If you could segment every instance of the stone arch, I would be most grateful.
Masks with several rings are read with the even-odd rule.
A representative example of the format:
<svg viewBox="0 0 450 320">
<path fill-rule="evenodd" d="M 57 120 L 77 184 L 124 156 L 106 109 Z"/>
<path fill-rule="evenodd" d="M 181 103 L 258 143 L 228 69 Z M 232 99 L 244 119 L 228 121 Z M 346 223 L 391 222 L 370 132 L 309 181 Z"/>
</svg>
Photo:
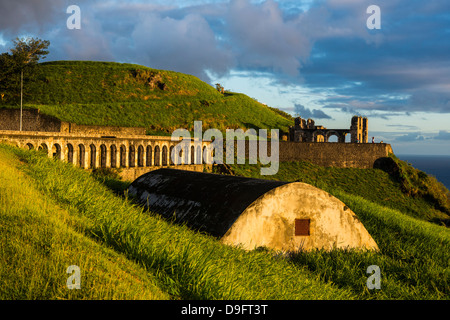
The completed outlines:
<svg viewBox="0 0 450 320">
<path fill-rule="evenodd" d="M 52 157 L 57 159 L 61 160 L 62 156 L 62 150 L 61 146 L 57 143 L 54 143 L 52 147 Z"/>
<path fill-rule="evenodd" d="M 29 143 L 26 144 L 26 146 L 28 149 L 29 150 L 33 150 L 34 148 L 33 144 L 29 142 Z"/>
<path fill-rule="evenodd" d="M 189 164 L 189 149 L 187 146 L 183 146 L 179 148 L 179 154 L 180 163 L 178 163 L 178 165 Z"/>
<path fill-rule="evenodd" d="M 340 134 L 338 132 L 334 131 L 328 131 L 326 135 L 326 142 L 330 142 L 332 143 L 339 142 L 340 140 Z"/>
<path fill-rule="evenodd" d="M 190 164 L 194 165 L 195 163 L 195 147 L 192 145 L 190 149 Z"/>
<path fill-rule="evenodd" d="M 89 164 L 90 168 L 94 169 L 96 168 L 97 150 L 96 146 L 93 144 L 92 144 L 89 146 L 90 150 L 90 162 Z"/>
<path fill-rule="evenodd" d="M 170 145 L 169 152 L 168 156 L 169 158 L 169 165 L 174 165 L 173 156 L 174 148 L 176 148 L 172 145 L 171 147 Z"/>
<path fill-rule="evenodd" d="M 202 164 L 202 151 L 200 146 L 198 146 L 196 150 L 196 159 L 195 164 Z"/>
<path fill-rule="evenodd" d="M 137 162 L 138 167 L 144 167 L 144 148 L 141 144 L 138 148 L 138 158 L 137 160 L 138 164 Z"/>
<path fill-rule="evenodd" d="M 160 166 L 161 164 L 160 152 L 160 148 L 158 144 L 155 148 L 154 157 L 154 165 L 156 166 Z"/>
<path fill-rule="evenodd" d="M 350 133 L 344 133 L 344 142 L 346 143 L 350 143 L 352 142 L 351 138 L 352 138 Z"/>
<path fill-rule="evenodd" d="M 325 142 L 326 136 L 326 135 L 323 131 L 319 130 L 315 131 L 314 131 L 312 135 L 313 141 L 314 142 Z"/>
<path fill-rule="evenodd" d="M 152 146 L 150 145 L 149 144 L 146 148 L 146 165 L 147 167 L 152 166 Z"/>
<path fill-rule="evenodd" d="M 208 158 L 207 147 L 205 146 L 203 146 L 202 153 L 202 162 L 200 163 L 207 164 L 208 160 Z M 206 160 L 205 158 L 206 156 Z"/>
<path fill-rule="evenodd" d="M 72 144 L 68 143 L 66 147 L 67 147 L 67 162 L 73 164 L 74 158 L 74 148 Z"/>
<path fill-rule="evenodd" d="M 161 165 L 163 166 L 167 166 L 168 164 L 167 158 L 168 156 L 168 149 L 166 145 L 164 145 L 162 149 Z"/>
<path fill-rule="evenodd" d="M 102 168 L 106 168 L 107 166 L 107 148 L 105 144 L 102 144 L 100 147 L 100 167 Z"/>
<path fill-rule="evenodd" d="M 111 157 L 110 158 L 111 163 L 110 164 L 111 168 L 116 168 L 117 166 L 117 148 L 114 144 L 110 146 Z"/>
<path fill-rule="evenodd" d="M 125 167 L 127 166 L 126 161 L 126 147 L 123 145 L 121 145 L 120 148 L 120 167 Z"/>
<path fill-rule="evenodd" d="M 79 144 L 78 147 L 79 151 L 78 164 L 81 168 L 85 168 L 85 146 L 83 144 Z"/>
<path fill-rule="evenodd" d="M 41 143 L 38 148 L 38 151 L 40 151 L 47 154 L 48 156 L 48 147 L 46 143 L 44 142 L 45 143 Z"/>
<path fill-rule="evenodd" d="M 129 148 L 128 158 L 129 160 L 129 167 L 135 167 L 136 165 L 135 161 L 136 153 L 136 149 L 134 145 L 130 145 Z"/>
</svg>

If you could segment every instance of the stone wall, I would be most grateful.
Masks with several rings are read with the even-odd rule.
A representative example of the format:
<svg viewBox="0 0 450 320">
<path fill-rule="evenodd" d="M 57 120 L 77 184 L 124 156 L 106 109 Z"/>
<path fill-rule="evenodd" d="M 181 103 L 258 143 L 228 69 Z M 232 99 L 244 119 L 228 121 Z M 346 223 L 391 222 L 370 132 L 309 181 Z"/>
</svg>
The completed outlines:
<svg viewBox="0 0 450 320">
<path fill-rule="evenodd" d="M 24 109 L 22 118 L 23 122 L 23 131 L 53 132 L 66 133 L 89 136 L 131 136 L 146 135 L 146 128 L 128 127 L 100 126 L 82 125 L 61 121 L 55 117 L 43 114 L 37 109 Z M 17 131 L 20 129 L 20 109 L 14 109 L 0 108 L 0 130 Z"/>
<path fill-rule="evenodd" d="M 23 109 L 22 123 L 23 125 L 23 131 L 30 131 L 53 132 L 60 132 L 61 128 L 62 122 L 57 118 L 40 113 L 38 109 Z M 14 109 L 0 108 L 0 130 L 20 130 L 20 109 Z"/>
<path fill-rule="evenodd" d="M 104 126 L 100 126 L 80 125 L 72 123 L 63 123 L 63 127 L 62 132 L 76 134 L 81 134 L 89 136 L 103 135 L 104 136 L 127 136 L 146 135 L 146 129 L 137 127 L 124 127 Z"/>
<path fill-rule="evenodd" d="M 327 167 L 331 166 L 343 168 L 347 167 L 356 168 L 373 168 L 375 161 L 380 158 L 388 156 L 389 153 L 393 153 L 392 147 L 388 144 L 382 143 L 309 143 L 284 142 L 280 142 L 280 161 L 297 161 L 302 160 L 309 161 L 315 164 Z"/>
<path fill-rule="evenodd" d="M 292 161 L 299 161 L 304 160 L 321 166 L 345 168 L 347 167 L 356 168 L 373 168 L 376 160 L 380 158 L 387 157 L 389 153 L 393 153 L 391 145 L 383 143 L 341 143 L 297 142 L 279 141 L 279 162 Z M 250 148 L 248 139 L 246 140 L 245 149 L 247 160 Z M 266 154 L 271 155 L 271 143 L 268 141 L 267 146 L 268 150 Z M 237 155 L 237 142 L 235 142 L 234 154 Z M 224 150 L 224 154 L 230 150 Z M 252 143 L 256 143 L 254 140 Z"/>
<path fill-rule="evenodd" d="M 152 171 L 156 170 L 161 169 L 161 167 L 153 166 L 154 167 L 140 168 L 121 168 L 119 174 L 121 178 L 125 181 L 133 181 L 145 174 Z M 199 165 L 180 165 L 169 167 L 164 167 L 167 168 L 181 170 L 191 171 L 198 172 L 204 172 L 206 169 L 206 172 L 212 172 L 212 165 L 201 164 Z"/>
</svg>

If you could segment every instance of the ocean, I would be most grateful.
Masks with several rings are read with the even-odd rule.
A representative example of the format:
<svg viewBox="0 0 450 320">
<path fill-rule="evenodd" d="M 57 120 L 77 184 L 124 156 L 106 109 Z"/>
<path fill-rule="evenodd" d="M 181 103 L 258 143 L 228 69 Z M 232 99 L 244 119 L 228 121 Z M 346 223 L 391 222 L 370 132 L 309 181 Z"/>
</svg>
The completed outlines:
<svg viewBox="0 0 450 320">
<path fill-rule="evenodd" d="M 442 183 L 450 190 L 450 156 L 426 155 L 396 155 L 400 159 L 409 162 L 412 166 L 426 173 L 435 177 Z"/>
</svg>

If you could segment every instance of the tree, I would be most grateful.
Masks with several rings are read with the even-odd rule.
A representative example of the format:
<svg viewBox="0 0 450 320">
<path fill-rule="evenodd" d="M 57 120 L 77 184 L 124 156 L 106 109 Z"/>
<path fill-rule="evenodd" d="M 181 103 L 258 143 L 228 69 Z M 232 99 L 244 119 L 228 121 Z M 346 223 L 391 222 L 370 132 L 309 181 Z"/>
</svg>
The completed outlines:
<svg viewBox="0 0 450 320">
<path fill-rule="evenodd" d="M 222 84 L 217 83 L 216 86 L 217 91 L 218 91 L 223 94 L 224 94 L 225 90 L 223 86 L 220 85 Z"/>
<path fill-rule="evenodd" d="M 20 80 L 19 78 L 23 71 L 30 70 L 37 64 L 40 59 L 45 57 L 48 53 L 47 49 L 51 42 L 33 38 L 23 38 L 21 39 L 17 38 L 13 41 L 14 47 L 10 50 L 11 54 L 7 52 L 0 54 L 0 93 L 4 94 L 12 100 L 12 95 L 19 92 Z"/>
<path fill-rule="evenodd" d="M 2 53 L 0 56 L 0 92 L 2 96 L 2 102 L 4 99 L 6 94 L 14 91 L 14 75 L 16 70 L 14 62 L 11 55 L 8 53 Z"/>
<path fill-rule="evenodd" d="M 11 50 L 12 56 L 17 65 L 18 68 L 23 68 L 37 64 L 40 59 L 45 57 L 49 52 L 47 49 L 51 43 L 47 40 L 44 40 L 32 38 L 16 38 L 13 42 L 15 46 Z"/>
<path fill-rule="evenodd" d="M 0 54 L 0 87 L 2 99 L 3 100 L 6 94 L 12 95 L 17 89 L 17 82 L 16 77 L 20 72 L 20 103 L 21 109 L 20 126 L 20 130 L 22 130 L 22 113 L 23 91 L 23 75 L 25 70 L 31 68 L 37 64 L 41 58 L 44 58 L 49 53 L 48 48 L 51 43 L 47 40 L 43 40 L 29 37 L 27 38 L 17 38 L 13 40 L 14 46 L 11 50 L 11 54 L 6 53 Z"/>
</svg>

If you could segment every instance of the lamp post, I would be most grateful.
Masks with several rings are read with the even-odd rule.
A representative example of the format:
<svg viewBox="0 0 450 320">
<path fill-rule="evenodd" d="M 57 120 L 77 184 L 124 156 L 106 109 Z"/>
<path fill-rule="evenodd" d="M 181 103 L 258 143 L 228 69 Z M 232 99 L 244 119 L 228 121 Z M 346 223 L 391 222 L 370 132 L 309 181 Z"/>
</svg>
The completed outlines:
<svg viewBox="0 0 450 320">
<path fill-rule="evenodd" d="M 21 69 L 21 94 L 20 113 L 20 131 L 23 131 L 23 71 L 26 66 L 31 62 L 31 53 L 28 53 L 27 59 Z"/>
<path fill-rule="evenodd" d="M 23 103 L 23 68 L 21 71 L 21 95 L 20 112 L 20 131 L 22 131 L 23 127 L 23 119 L 22 121 L 23 113 L 23 107 L 22 109 Z"/>
</svg>

